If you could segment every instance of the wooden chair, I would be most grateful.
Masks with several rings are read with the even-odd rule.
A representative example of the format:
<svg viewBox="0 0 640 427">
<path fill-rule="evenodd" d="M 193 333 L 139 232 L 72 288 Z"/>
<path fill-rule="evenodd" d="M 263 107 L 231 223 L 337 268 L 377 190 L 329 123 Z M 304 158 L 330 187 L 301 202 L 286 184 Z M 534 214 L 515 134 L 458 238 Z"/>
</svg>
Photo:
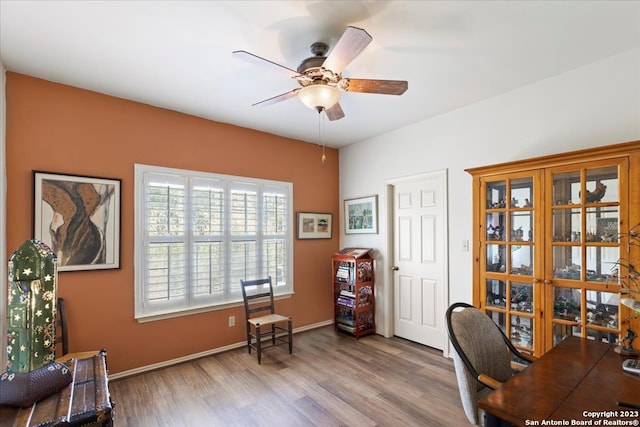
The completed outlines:
<svg viewBox="0 0 640 427">
<path fill-rule="evenodd" d="M 82 352 L 70 353 L 68 351 L 68 339 L 67 316 L 65 301 L 63 298 L 57 298 L 57 312 L 55 326 L 56 324 L 56 336 L 54 341 L 56 346 L 56 361 L 63 363 L 72 359 L 84 359 L 93 357 L 101 352 L 106 352 L 106 350 L 94 350 Z M 60 343 L 63 351 L 58 351 L 59 345 Z"/>
<path fill-rule="evenodd" d="M 55 324 L 56 328 L 56 336 L 54 342 L 56 346 L 56 354 L 62 356 L 68 353 L 68 346 L 67 323 L 67 318 L 66 311 L 65 302 L 63 298 L 57 298 L 57 312 Z M 57 344 L 61 344 L 62 348 L 62 352 L 58 352 L 59 345 Z"/>
<path fill-rule="evenodd" d="M 290 316 L 286 316 L 275 313 L 273 289 L 270 275 L 267 279 L 247 280 L 241 280 L 241 285 L 244 303 L 246 319 L 246 330 L 248 351 L 250 355 L 252 348 L 256 350 L 258 363 L 261 363 L 262 351 L 281 345 L 287 344 L 291 355 L 293 349 L 292 334 L 292 320 Z"/>
<path fill-rule="evenodd" d="M 478 401 L 487 394 L 498 387 L 516 372 L 525 368 L 527 363 L 537 360 L 534 356 L 519 351 L 504 334 L 497 324 L 482 311 L 467 303 L 453 303 L 446 312 L 447 329 L 453 349 L 452 353 L 461 399 L 465 413 L 470 422 L 477 425 L 499 425 L 498 420 L 486 414 L 479 413 Z M 514 355 L 517 361 L 513 361 Z"/>
</svg>

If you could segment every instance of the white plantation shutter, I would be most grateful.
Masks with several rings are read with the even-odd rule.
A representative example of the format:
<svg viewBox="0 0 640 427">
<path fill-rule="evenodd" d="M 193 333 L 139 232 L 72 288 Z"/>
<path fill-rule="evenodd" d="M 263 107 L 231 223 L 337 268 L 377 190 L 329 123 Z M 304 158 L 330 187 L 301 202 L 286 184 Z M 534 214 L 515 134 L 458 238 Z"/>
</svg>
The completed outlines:
<svg viewBox="0 0 640 427">
<path fill-rule="evenodd" d="M 242 182 L 232 182 L 230 190 L 230 238 L 231 252 L 230 261 L 231 289 L 240 292 L 240 280 L 253 277 L 258 277 L 258 247 L 257 243 L 258 235 L 258 185 Z"/>
<path fill-rule="evenodd" d="M 217 300 L 224 300 L 225 294 L 225 259 L 226 253 L 224 241 L 225 203 L 225 186 L 223 181 L 211 179 L 210 180 L 194 178 L 191 185 L 192 215 L 192 281 L 191 294 L 193 299 L 200 299 L 202 303 Z"/>
<path fill-rule="evenodd" d="M 140 165 L 135 165 L 136 219 L 135 241 L 136 275 L 136 318 L 155 317 L 233 303 L 241 301 L 240 280 L 272 276 L 276 294 L 292 293 L 292 183 L 261 180 Z"/>
<path fill-rule="evenodd" d="M 286 261 L 287 254 L 290 249 L 291 242 L 287 240 L 287 231 L 290 227 L 289 204 L 290 203 L 288 195 L 281 188 L 275 187 L 271 187 L 267 185 L 263 190 L 263 225 L 262 229 L 263 233 L 263 271 L 265 271 L 265 275 L 271 276 L 275 288 L 286 286 L 288 273 Z"/>
<path fill-rule="evenodd" d="M 185 217 L 186 203 L 185 177 L 167 175 L 145 174 L 144 200 L 146 204 L 144 238 L 144 251 L 147 267 L 144 273 L 144 299 L 151 304 L 166 307 L 184 306 L 187 287 L 186 278 L 187 246 Z"/>
</svg>

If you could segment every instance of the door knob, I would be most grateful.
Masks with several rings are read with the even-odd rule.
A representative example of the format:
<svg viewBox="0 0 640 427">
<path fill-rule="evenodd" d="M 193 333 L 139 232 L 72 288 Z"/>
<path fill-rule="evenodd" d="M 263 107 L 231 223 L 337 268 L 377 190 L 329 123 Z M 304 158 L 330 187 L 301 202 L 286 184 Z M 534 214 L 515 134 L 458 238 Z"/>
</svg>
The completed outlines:
<svg viewBox="0 0 640 427">
<path fill-rule="evenodd" d="M 392 271 L 398 271 L 399 269 L 399 267 L 397 266 L 393 266 L 392 269 Z"/>
</svg>

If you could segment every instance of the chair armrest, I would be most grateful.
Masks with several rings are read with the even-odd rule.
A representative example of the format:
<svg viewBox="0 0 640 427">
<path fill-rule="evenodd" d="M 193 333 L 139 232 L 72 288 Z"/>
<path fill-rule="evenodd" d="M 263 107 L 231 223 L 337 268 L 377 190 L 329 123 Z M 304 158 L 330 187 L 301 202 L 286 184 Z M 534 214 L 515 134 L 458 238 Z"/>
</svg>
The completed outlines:
<svg viewBox="0 0 640 427">
<path fill-rule="evenodd" d="M 511 360 L 511 368 L 514 373 L 519 373 L 532 363 L 536 361 L 537 357 L 527 353 L 522 352 L 518 352 L 517 357 L 525 362 L 517 361 Z"/>
<path fill-rule="evenodd" d="M 511 362 L 511 368 L 514 373 L 518 373 L 525 369 L 525 368 L 530 365 L 512 361 Z"/>
<path fill-rule="evenodd" d="M 479 374 L 478 378 L 477 379 L 483 384 L 493 389 L 495 389 L 499 388 L 502 384 L 501 382 L 485 374 Z"/>
<path fill-rule="evenodd" d="M 538 358 L 537 357 L 527 353 L 522 352 L 517 356 L 529 362 L 534 362 L 538 360 Z"/>
</svg>

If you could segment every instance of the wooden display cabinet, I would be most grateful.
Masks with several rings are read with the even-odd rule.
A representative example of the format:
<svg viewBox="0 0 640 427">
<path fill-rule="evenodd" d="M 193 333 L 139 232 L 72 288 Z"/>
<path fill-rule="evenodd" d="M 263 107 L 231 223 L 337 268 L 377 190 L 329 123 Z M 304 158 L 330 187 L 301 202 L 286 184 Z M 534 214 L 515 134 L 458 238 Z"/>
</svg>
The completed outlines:
<svg viewBox="0 0 640 427">
<path fill-rule="evenodd" d="M 639 248 L 630 246 L 625 235 L 640 219 L 640 141 L 620 144 L 466 170 L 473 176 L 474 194 L 474 304 L 486 312 L 519 348 L 539 357 L 567 336 L 573 335 L 616 344 L 629 327 L 640 334 L 640 325 L 628 308 L 619 304 L 619 276 L 623 275 L 618 260 L 640 260 Z"/>
<path fill-rule="evenodd" d="M 372 249 L 360 248 L 345 248 L 332 256 L 332 269 L 335 315 L 335 324 L 336 330 L 348 333 L 358 338 L 375 332 L 375 306 L 374 267 L 373 260 L 369 254 Z"/>
</svg>

